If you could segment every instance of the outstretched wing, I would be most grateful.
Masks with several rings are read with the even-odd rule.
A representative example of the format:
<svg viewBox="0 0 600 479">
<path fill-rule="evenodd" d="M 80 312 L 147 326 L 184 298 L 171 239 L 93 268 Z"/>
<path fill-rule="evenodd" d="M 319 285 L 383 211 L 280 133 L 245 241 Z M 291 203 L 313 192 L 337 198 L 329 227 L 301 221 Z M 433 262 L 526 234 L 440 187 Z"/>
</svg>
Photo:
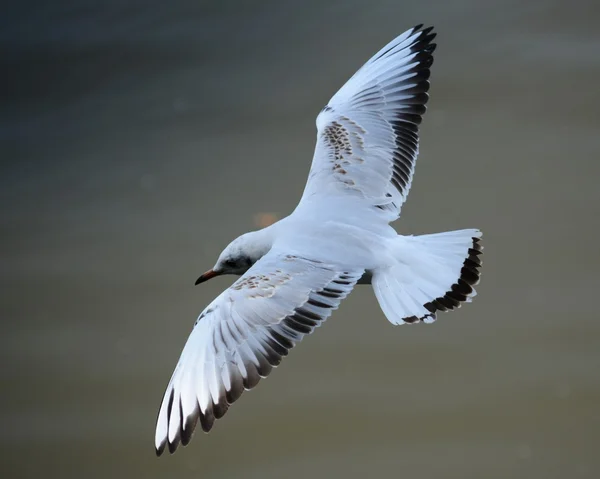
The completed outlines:
<svg viewBox="0 0 600 479">
<path fill-rule="evenodd" d="M 244 391 L 252 388 L 275 367 L 294 345 L 321 324 L 350 292 L 364 270 L 347 269 L 288 254 L 272 252 L 266 255 L 208 306 L 197 320 L 165 392 L 158 416 L 155 439 L 156 452 L 160 456 L 167 445 L 172 454 L 181 442 L 184 446 L 189 442 L 198 420 L 206 433 L 211 429 L 215 420 L 223 416 L 229 407 Z"/>
<path fill-rule="evenodd" d="M 430 68 L 433 62 L 434 38 L 432 27 L 424 29 L 419 25 L 396 38 L 375 55 L 336 93 L 317 118 L 317 144 L 308 180 L 301 203 L 318 201 L 319 207 L 326 206 L 327 197 L 350 195 L 364 199 L 367 204 L 387 213 L 385 217 L 389 221 L 396 220 L 410 188 L 418 151 L 418 127 L 425 112 L 428 99 Z"/>
</svg>

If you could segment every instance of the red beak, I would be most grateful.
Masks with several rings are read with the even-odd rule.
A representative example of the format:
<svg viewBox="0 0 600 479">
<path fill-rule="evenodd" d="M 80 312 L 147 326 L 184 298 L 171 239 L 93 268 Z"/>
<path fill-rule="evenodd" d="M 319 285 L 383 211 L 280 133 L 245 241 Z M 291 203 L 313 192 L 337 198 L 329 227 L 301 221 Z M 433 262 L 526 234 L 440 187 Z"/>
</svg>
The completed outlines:
<svg viewBox="0 0 600 479">
<path fill-rule="evenodd" d="M 212 269 L 210 270 L 209 270 L 203 274 L 196 280 L 195 285 L 197 285 L 206 281 L 219 275 L 221 273 L 216 272 Z"/>
</svg>

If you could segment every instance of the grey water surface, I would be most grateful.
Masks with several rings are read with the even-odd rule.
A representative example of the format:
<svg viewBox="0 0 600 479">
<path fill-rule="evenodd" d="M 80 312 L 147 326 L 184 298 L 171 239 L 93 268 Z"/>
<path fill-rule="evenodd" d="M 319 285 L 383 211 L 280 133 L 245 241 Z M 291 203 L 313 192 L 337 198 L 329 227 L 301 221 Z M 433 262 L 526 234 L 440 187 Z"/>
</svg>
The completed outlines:
<svg viewBox="0 0 600 479">
<path fill-rule="evenodd" d="M 0 111 L 0 476 L 7 478 L 242 478 L 366 477 L 528 479 L 600 477 L 600 323 L 599 319 L 600 130 L 600 6 L 592 1 L 279 1 L 83 1 L 13 2 L 0 17 L 2 96 Z M 209 435 L 197 433 L 189 446 L 171 457 L 154 457 L 154 426 L 159 401 L 197 314 L 233 280 L 227 276 L 194 288 L 194 282 L 233 237 L 256 227 L 256 215 L 267 213 L 281 217 L 292 211 L 302 192 L 314 148 L 316 115 L 345 80 L 386 42 L 417 23 L 435 24 L 438 35 L 429 109 L 423 123 L 421 152 L 411 194 L 396 228 L 404 235 L 473 227 L 484 230 L 484 269 L 477 299 L 459 311 L 441 315 L 434 325 L 392 327 L 383 316 L 369 287 L 358 287 L 324 327 L 300 344 L 270 377 L 239 401 Z"/>
</svg>

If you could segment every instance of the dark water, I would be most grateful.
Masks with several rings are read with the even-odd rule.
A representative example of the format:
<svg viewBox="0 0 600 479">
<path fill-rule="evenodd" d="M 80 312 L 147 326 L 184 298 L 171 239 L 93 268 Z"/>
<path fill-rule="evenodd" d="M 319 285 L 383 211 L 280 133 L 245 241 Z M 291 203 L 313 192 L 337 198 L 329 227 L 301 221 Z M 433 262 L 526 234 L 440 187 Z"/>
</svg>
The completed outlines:
<svg viewBox="0 0 600 479">
<path fill-rule="evenodd" d="M 277 478 L 284 477 L 553 478 L 600 477 L 600 321 L 595 302 L 600 285 L 598 243 L 600 210 L 599 157 L 600 7 L 580 1 L 336 2 L 77 2 L 16 3 L 0 17 L 3 96 L 0 118 L 0 232 L 1 477 L 130 477 Z M 198 289 L 192 283 L 234 236 L 253 228 L 257 212 L 290 213 L 301 194 L 314 146 L 316 114 L 343 82 L 380 46 L 409 27 L 422 22 L 435 25 L 439 34 L 430 105 L 422 131 L 422 147 L 413 189 L 397 226 L 401 233 L 422 233 L 469 227 L 483 228 L 486 248 L 484 275 L 476 302 L 429 325 L 392 327 L 381 313 L 369 288 L 359 287 L 325 327 L 298 347 L 277 371 L 235 406 L 209 436 L 200 434 L 173 457 L 155 458 L 153 450 L 154 421 L 161 396 L 197 313 L 231 281 L 219 278 Z"/>
</svg>

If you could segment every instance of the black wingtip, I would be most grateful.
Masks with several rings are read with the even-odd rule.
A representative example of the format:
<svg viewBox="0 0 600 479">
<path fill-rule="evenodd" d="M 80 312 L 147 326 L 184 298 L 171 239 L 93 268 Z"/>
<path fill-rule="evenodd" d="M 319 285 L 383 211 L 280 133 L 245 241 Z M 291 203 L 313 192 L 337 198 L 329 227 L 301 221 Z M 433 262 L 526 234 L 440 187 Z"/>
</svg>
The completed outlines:
<svg viewBox="0 0 600 479">
<path fill-rule="evenodd" d="M 421 32 L 424 35 L 426 35 L 433 31 L 434 27 L 435 26 L 429 26 L 429 27 L 422 29 Z M 433 35 L 436 35 L 436 33 L 433 33 Z M 422 25 L 421 26 L 422 28 Z"/>
<path fill-rule="evenodd" d="M 163 454 L 165 447 L 166 444 L 163 442 L 157 449 L 155 446 L 155 452 L 157 457 L 159 457 Z"/>
<path fill-rule="evenodd" d="M 461 271 L 460 276 L 445 295 L 437 298 L 424 306 L 433 313 L 437 310 L 444 311 L 454 309 L 461 306 L 468 298 L 473 296 L 475 292 L 474 286 L 478 284 L 480 279 L 482 262 L 480 257 L 483 253 L 483 249 L 481 236 L 472 237 L 472 245 L 468 251 L 468 255 L 465 259 Z"/>
<path fill-rule="evenodd" d="M 434 36 L 437 34 L 433 31 L 435 27 L 432 25 L 424 28 L 424 24 L 419 24 L 415 26 L 414 26 L 412 30 L 412 34 L 418 33 L 423 36 L 426 36 L 430 34 Z"/>
<path fill-rule="evenodd" d="M 198 411 L 194 411 L 194 412 L 186 418 L 181 434 L 181 442 L 183 446 L 187 446 L 191 439 L 195 430 L 198 420 Z"/>
<path fill-rule="evenodd" d="M 168 442 L 168 447 L 170 454 L 173 454 L 175 452 L 179 445 L 179 438 L 175 438 L 173 442 Z"/>
<path fill-rule="evenodd" d="M 437 32 L 434 31 L 434 27 L 430 26 L 426 28 L 421 28 L 424 26 L 420 24 L 419 28 L 415 27 L 413 30 L 413 34 L 418 34 L 418 40 L 420 44 L 424 46 L 423 50 L 432 52 L 435 48 L 436 44 L 432 43 L 437 36 Z M 431 48 L 431 50 L 428 49 Z"/>
</svg>

